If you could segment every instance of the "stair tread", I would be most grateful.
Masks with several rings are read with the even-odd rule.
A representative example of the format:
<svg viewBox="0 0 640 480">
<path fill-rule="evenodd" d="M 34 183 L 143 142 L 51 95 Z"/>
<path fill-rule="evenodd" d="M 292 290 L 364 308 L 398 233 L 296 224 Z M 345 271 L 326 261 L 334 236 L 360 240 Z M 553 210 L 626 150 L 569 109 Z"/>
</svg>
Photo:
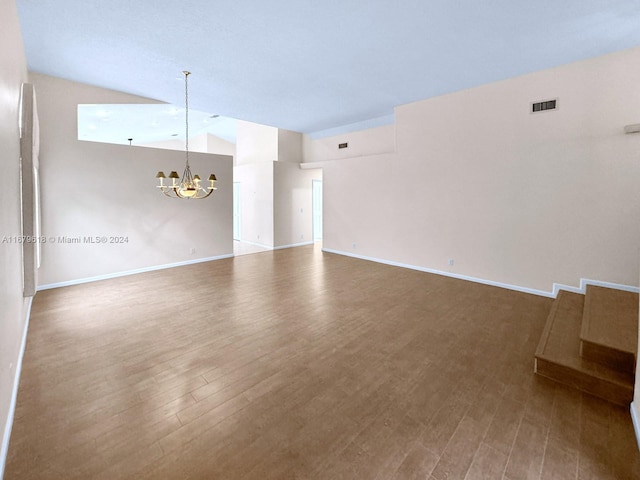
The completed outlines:
<svg viewBox="0 0 640 480">
<path fill-rule="evenodd" d="M 584 316 L 580 333 L 580 339 L 601 346 L 636 355 L 638 344 L 638 294 L 631 292 L 589 285 L 585 297 Z"/>
<path fill-rule="evenodd" d="M 536 357 L 570 368 L 596 378 L 633 389 L 633 375 L 617 371 L 589 360 L 580 357 L 580 336 L 585 298 L 583 295 L 564 291 L 560 291 L 554 303 L 546 324 L 536 352 Z"/>
</svg>

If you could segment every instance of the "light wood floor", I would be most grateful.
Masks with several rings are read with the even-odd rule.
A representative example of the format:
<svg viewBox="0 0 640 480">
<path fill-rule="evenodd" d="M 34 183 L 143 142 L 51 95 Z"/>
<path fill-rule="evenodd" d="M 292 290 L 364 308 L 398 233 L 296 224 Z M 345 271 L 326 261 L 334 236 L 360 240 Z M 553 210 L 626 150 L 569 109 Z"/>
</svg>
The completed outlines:
<svg viewBox="0 0 640 480">
<path fill-rule="evenodd" d="M 5 479 L 418 479 L 640 479 L 640 460 L 628 409 L 615 406 L 533 375 L 533 355 L 551 304 L 549 299 L 325 253 L 311 246 L 274 251 L 42 292 L 35 297 Z"/>
</svg>

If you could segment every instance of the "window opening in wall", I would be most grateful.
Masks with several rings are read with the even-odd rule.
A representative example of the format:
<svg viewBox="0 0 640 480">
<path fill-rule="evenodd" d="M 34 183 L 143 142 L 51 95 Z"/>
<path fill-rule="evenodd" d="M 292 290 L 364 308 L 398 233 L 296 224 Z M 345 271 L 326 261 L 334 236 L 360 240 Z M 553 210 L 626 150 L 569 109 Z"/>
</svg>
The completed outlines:
<svg viewBox="0 0 640 480">
<path fill-rule="evenodd" d="M 184 148 L 184 127 L 185 107 L 159 103 L 157 104 L 78 104 L 77 109 L 78 140 L 106 143 L 171 149 L 180 150 Z M 190 147 L 193 142 L 193 151 L 205 151 L 193 140 L 208 135 L 215 138 L 218 143 L 236 144 L 237 120 L 232 118 L 190 109 L 189 113 Z M 211 153 L 227 153 L 207 150 Z"/>
</svg>

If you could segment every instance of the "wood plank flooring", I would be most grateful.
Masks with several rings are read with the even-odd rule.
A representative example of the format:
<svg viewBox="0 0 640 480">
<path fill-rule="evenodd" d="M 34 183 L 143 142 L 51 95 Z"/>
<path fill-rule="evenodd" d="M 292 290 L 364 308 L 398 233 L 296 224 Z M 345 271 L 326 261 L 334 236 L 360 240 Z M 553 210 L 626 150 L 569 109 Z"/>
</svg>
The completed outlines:
<svg viewBox="0 0 640 480">
<path fill-rule="evenodd" d="M 633 372 L 620 371 L 609 366 L 586 358 L 581 353 L 580 333 L 584 315 L 585 299 L 584 295 L 561 290 L 554 303 L 536 351 L 536 373 L 559 382 L 576 388 L 622 406 L 628 406 L 633 399 L 634 389 L 634 377 Z"/>
<path fill-rule="evenodd" d="M 550 299 L 320 252 L 312 246 L 267 252 L 37 293 L 34 302 L 5 479 L 438 479 L 640 479 L 640 458 L 628 410 L 538 377 L 533 372 L 534 352 L 551 305 Z"/>
</svg>

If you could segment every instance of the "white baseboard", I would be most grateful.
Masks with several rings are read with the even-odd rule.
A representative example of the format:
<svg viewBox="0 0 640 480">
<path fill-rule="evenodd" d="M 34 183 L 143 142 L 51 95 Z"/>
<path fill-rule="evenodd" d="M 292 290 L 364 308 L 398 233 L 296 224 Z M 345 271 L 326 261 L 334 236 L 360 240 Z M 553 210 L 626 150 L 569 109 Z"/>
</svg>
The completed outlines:
<svg viewBox="0 0 640 480">
<path fill-rule="evenodd" d="M 4 434 L 2 439 L 2 443 L 0 447 L 0 480 L 4 477 L 4 473 L 5 469 L 8 450 L 15 412 L 18 391 L 22 365 L 25 350 L 32 303 L 34 297 L 29 297 L 25 322 L 19 353 L 17 361 L 13 386 L 12 395 L 9 408 L 7 420 L 4 429 Z"/>
<path fill-rule="evenodd" d="M 235 257 L 233 254 L 225 254 L 225 255 L 203 258 L 169 264 L 160 265 L 125 271 L 73 280 L 43 285 L 38 285 L 37 291 L 86 283 L 109 279 L 153 271 L 177 267 L 200 263 Z"/>
<path fill-rule="evenodd" d="M 633 286 L 626 285 L 589 279 L 580 279 L 580 286 L 576 287 L 554 283 L 553 286 L 553 296 L 555 297 L 560 290 L 570 291 L 571 292 L 584 294 L 588 285 L 597 286 L 621 290 L 636 293 L 640 293 L 640 288 Z"/>
<path fill-rule="evenodd" d="M 284 249 L 288 248 L 304 246 L 311 245 L 315 243 L 312 241 L 307 241 L 309 242 L 304 242 L 300 243 L 285 245 L 274 247 L 274 250 Z"/>
<path fill-rule="evenodd" d="M 234 240 L 240 242 L 255 246 L 262 247 L 266 249 L 275 250 L 283 249 L 302 246 L 311 245 L 315 242 L 310 241 L 293 244 L 284 245 L 278 246 L 271 246 L 255 242 L 248 241 L 244 240 Z"/>
<path fill-rule="evenodd" d="M 635 407 L 635 402 L 632 402 L 630 405 L 631 416 L 634 429 L 639 449 L 640 449 L 640 420 L 638 417 L 638 412 Z"/>
<path fill-rule="evenodd" d="M 360 255 L 349 252 L 340 251 L 327 248 L 323 248 L 322 251 L 351 257 L 374 262 L 440 275 L 473 282 L 507 289 L 551 298 L 555 298 L 560 290 L 565 290 L 577 293 L 585 293 L 587 285 L 591 285 L 600 286 L 628 291 L 638 293 L 640 290 L 638 287 L 586 279 L 580 279 L 580 287 L 575 287 L 554 283 L 552 291 L 547 291 L 535 289 L 474 277 L 408 264 L 382 259 Z"/>
<path fill-rule="evenodd" d="M 238 242 L 247 244 L 264 248 L 269 249 L 273 249 L 274 247 L 270 245 L 263 244 L 261 243 L 244 240 L 233 240 Z"/>
</svg>

